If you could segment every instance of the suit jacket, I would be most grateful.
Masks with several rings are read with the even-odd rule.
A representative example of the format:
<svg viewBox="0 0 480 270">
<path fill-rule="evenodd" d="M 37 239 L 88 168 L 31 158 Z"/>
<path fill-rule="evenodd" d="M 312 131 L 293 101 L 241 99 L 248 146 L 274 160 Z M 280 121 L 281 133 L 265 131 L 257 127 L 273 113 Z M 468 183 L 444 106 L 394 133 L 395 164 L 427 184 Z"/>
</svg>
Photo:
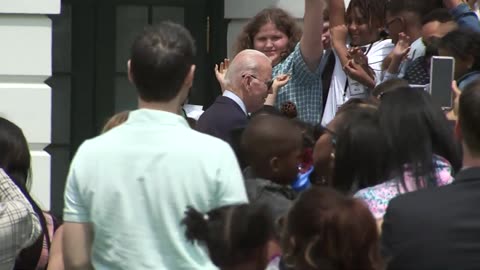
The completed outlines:
<svg viewBox="0 0 480 270">
<path fill-rule="evenodd" d="M 196 125 L 196 129 L 201 132 L 217 137 L 231 144 L 232 146 L 232 134 L 235 130 L 242 129 L 246 126 L 248 119 L 247 115 L 235 101 L 225 96 L 219 96 L 215 101 L 200 117 Z"/>
<path fill-rule="evenodd" d="M 390 201 L 384 220 L 382 231 L 382 250 L 390 261 L 387 269 L 417 270 L 429 270 L 456 269 L 467 270 L 480 269 L 480 167 L 463 169 L 457 174 L 456 179 L 452 184 L 436 188 L 420 190 L 399 196 Z"/>
</svg>

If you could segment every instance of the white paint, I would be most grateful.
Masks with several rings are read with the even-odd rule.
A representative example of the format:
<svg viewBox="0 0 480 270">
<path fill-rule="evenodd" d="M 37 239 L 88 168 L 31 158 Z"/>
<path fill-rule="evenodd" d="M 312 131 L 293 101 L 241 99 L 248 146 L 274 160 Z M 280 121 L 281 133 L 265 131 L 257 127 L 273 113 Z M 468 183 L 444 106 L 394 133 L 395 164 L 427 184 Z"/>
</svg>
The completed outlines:
<svg viewBox="0 0 480 270">
<path fill-rule="evenodd" d="M 51 173 L 51 168 L 50 163 L 51 161 L 50 156 L 47 152 L 43 151 L 31 151 L 32 163 L 32 167 L 31 184 L 30 192 L 34 198 L 40 205 L 42 209 L 46 210 L 50 209 L 50 198 L 51 188 L 50 190 L 51 183 L 50 179 Z"/>
<path fill-rule="evenodd" d="M 3 62 L 0 66 L 0 75 L 42 76 L 45 80 L 51 73 L 51 50 L 52 46 L 51 35 L 51 21 L 48 17 L 41 15 L 12 15 L 0 14 L 0 35 L 1 39 L 0 46 L 0 58 Z"/>
<path fill-rule="evenodd" d="M 43 150 L 51 141 L 51 88 L 43 82 L 51 75 L 52 26 L 51 21 L 45 14 L 54 14 L 60 12 L 60 0 L 0 0 L 0 58 L 3 62 L 0 66 L 0 116 L 5 117 L 19 126 L 23 131 L 28 141 L 32 156 L 32 179 L 31 193 L 44 210 L 50 210 L 50 166 L 51 160 L 49 154 Z"/>
<path fill-rule="evenodd" d="M 23 130 L 28 142 L 36 145 L 36 150 L 41 150 L 49 144 L 51 140 L 51 90 L 49 86 L 45 84 L 24 84 L 20 83 L 16 83 L 0 84 L 0 112 L 1 116 L 13 122 Z"/>
<path fill-rule="evenodd" d="M 305 1 L 299 0 L 225 0 L 225 18 L 232 19 L 248 19 L 256 15 L 260 11 L 265 8 L 272 7 L 278 7 L 283 9 L 287 11 L 296 18 L 303 18 L 305 5 Z M 345 4 L 346 8 L 351 0 L 344 0 Z"/>
<path fill-rule="evenodd" d="M 0 0 L 0 13 L 5 13 L 28 14 L 58 14 L 60 11 L 60 0 Z"/>
</svg>

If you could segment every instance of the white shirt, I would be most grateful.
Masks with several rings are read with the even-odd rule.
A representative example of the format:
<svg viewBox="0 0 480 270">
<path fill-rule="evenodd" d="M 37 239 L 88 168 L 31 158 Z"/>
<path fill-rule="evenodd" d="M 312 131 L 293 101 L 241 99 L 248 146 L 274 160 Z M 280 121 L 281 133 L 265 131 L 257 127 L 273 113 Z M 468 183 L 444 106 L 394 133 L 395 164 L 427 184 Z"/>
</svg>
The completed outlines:
<svg viewBox="0 0 480 270">
<path fill-rule="evenodd" d="M 155 110 L 141 109 L 130 113 L 127 122 L 97 137 L 83 143 L 77 152 L 71 166 L 66 186 L 64 217 L 65 222 L 92 223 L 95 232 L 92 250 L 92 264 L 96 270 L 111 269 L 216 269 L 204 249 L 187 241 L 184 235 L 185 227 L 180 224 L 187 206 L 192 206 L 203 213 L 221 206 L 248 202 L 242 175 L 235 156 L 229 145 L 221 140 L 192 130 L 184 118 L 175 114 Z"/>
<path fill-rule="evenodd" d="M 343 69 L 341 62 L 336 53 L 335 54 L 336 60 L 332 78 L 321 124 L 326 125 L 334 118 L 339 107 L 351 98 L 364 98 L 368 97 L 369 89 L 349 77 L 347 86 L 347 77 Z M 380 80 L 381 76 L 381 67 L 383 59 L 390 53 L 394 46 L 390 39 L 374 42 L 369 50 L 370 45 L 367 46 L 367 54 L 369 67 L 374 71 L 376 81 Z"/>
</svg>

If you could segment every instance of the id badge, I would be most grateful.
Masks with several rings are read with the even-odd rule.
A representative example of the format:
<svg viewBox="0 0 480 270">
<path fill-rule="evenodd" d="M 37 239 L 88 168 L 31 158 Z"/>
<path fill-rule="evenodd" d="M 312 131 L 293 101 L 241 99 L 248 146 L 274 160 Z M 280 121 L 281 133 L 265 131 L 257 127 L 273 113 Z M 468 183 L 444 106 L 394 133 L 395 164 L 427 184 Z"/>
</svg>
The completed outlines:
<svg viewBox="0 0 480 270">
<path fill-rule="evenodd" d="M 364 96 L 366 92 L 366 91 L 365 87 L 358 82 L 353 80 L 349 80 L 349 89 L 350 97 Z"/>
</svg>

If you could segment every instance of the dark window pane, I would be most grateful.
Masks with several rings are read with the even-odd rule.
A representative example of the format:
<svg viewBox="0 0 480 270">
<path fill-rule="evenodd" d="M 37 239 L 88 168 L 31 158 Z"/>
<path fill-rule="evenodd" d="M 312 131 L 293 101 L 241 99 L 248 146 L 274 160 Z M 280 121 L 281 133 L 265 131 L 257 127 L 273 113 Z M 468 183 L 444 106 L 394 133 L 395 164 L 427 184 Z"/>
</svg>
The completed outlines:
<svg viewBox="0 0 480 270">
<path fill-rule="evenodd" d="M 162 21 L 167 20 L 183 25 L 185 24 L 185 12 L 183 7 L 179 7 L 159 6 L 154 6 L 153 9 L 153 24 L 156 24 Z"/>
<path fill-rule="evenodd" d="M 115 113 L 120 112 L 124 110 L 132 110 L 137 108 L 137 95 L 136 90 L 133 84 L 131 84 L 126 75 L 118 75 L 115 79 Z"/>
<path fill-rule="evenodd" d="M 117 6 L 116 11 L 116 72 L 127 72 L 127 62 L 129 58 L 131 45 L 135 38 L 148 23 L 148 6 Z"/>
</svg>

